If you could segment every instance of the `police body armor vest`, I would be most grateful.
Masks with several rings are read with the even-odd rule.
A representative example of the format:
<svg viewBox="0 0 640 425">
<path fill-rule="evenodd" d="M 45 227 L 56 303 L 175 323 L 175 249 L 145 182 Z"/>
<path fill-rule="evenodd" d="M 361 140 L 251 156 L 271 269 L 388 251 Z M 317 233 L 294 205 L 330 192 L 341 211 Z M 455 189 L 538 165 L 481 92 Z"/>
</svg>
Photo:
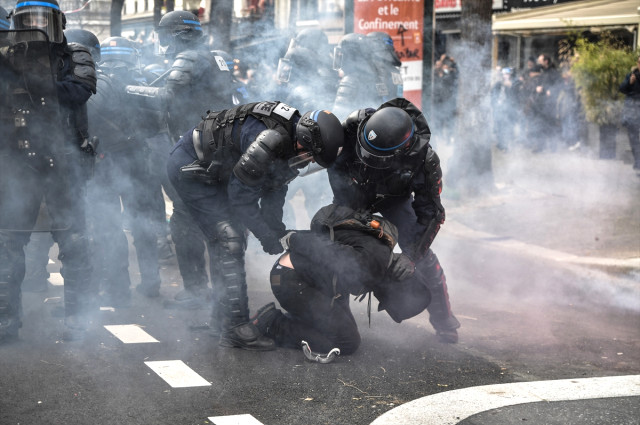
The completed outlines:
<svg viewBox="0 0 640 425">
<path fill-rule="evenodd" d="M 282 134 L 285 139 L 289 140 L 295 129 L 293 118 L 299 111 L 279 101 L 266 102 L 256 102 L 238 106 L 227 110 L 209 112 L 206 117 L 195 129 L 193 143 L 197 155 L 199 160 L 210 165 L 221 167 L 216 173 L 223 181 L 227 180 L 231 173 L 235 164 L 239 160 L 243 153 L 240 146 L 240 128 L 233 134 L 234 125 L 237 120 L 241 126 L 248 116 L 252 116 L 266 125 L 267 129 L 272 129 Z"/>
</svg>

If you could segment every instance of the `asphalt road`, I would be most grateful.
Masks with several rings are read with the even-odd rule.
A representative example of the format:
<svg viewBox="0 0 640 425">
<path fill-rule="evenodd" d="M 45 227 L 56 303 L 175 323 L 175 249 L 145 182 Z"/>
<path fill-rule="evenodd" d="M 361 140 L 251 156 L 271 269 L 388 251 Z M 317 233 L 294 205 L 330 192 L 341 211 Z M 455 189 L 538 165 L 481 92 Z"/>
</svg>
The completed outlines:
<svg viewBox="0 0 640 425">
<path fill-rule="evenodd" d="M 56 315 L 63 287 L 50 285 L 47 293 L 23 293 L 24 325 L 18 341 L 0 346 L 0 425 L 11 424 L 259 424 L 270 425 L 369 424 L 384 413 L 410 401 L 438 393 L 484 385 L 549 380 L 640 374 L 640 319 L 633 279 L 626 276 L 613 276 L 589 268 L 575 267 L 503 248 L 496 240 L 472 240 L 443 232 L 433 246 L 447 274 L 452 306 L 462 325 L 459 345 L 439 344 L 425 314 L 399 324 L 394 323 L 386 314 L 377 312 L 374 300 L 370 327 L 366 313 L 366 302 L 352 304 L 364 340 L 358 352 L 325 365 L 307 361 L 299 350 L 281 349 L 263 354 L 221 347 L 205 330 L 192 330 L 190 325 L 207 321 L 207 311 L 185 312 L 164 309 L 161 302 L 180 290 L 176 264 L 172 260 L 163 266 L 162 298 L 149 300 L 134 292 L 132 308 L 96 310 L 89 334 L 83 342 L 61 342 L 62 322 Z M 267 277 L 273 257 L 262 254 L 252 242 L 247 253 L 251 310 L 271 301 Z M 135 325 L 121 330 L 139 329 L 157 342 L 125 342 L 104 326 Z M 494 423 L 539 422 L 517 410 L 504 410 Z M 618 409 L 624 417 L 636 417 L 638 397 Z M 131 269 L 134 284 L 140 281 L 134 264 Z M 467 419 L 466 424 L 492 423 Z M 50 270 L 56 272 L 58 264 L 50 264 Z M 456 405 L 447 406 L 454 414 Z"/>
</svg>

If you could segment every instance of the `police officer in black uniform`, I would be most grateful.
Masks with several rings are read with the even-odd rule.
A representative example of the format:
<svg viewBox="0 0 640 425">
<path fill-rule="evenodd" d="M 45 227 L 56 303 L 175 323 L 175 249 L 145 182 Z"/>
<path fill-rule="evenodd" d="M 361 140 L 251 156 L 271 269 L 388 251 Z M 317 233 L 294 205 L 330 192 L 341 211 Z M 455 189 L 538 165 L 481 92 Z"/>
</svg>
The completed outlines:
<svg viewBox="0 0 640 425">
<path fill-rule="evenodd" d="M 149 132 L 155 132 L 157 115 L 155 111 L 135 108 L 127 100 L 125 88 L 127 84 L 136 84 L 143 78 L 140 70 L 139 53 L 134 43 L 122 37 L 109 37 L 99 44 L 101 58 L 98 71 L 98 92 L 88 102 L 90 122 L 93 134 L 100 138 L 100 146 L 94 179 L 89 186 L 88 203 L 92 239 L 95 253 L 94 282 L 103 292 L 103 302 L 114 307 L 127 307 L 130 303 L 129 248 L 123 225 L 122 206 L 128 218 L 138 263 L 142 286 L 159 288 L 160 282 L 156 223 L 164 217 L 164 208 L 159 213 L 161 217 L 153 217 L 154 213 L 158 213 L 157 202 L 164 202 L 160 183 L 153 178 L 148 160 L 150 150 L 146 143 Z"/>
<path fill-rule="evenodd" d="M 254 350 L 274 349 L 273 341 L 260 335 L 259 331 L 250 322 L 244 260 L 246 245 L 246 229 L 252 232 L 267 253 L 276 255 L 284 250 L 279 240 L 287 234 L 282 218 L 282 210 L 287 190 L 287 184 L 298 175 L 297 168 L 314 161 L 325 168 L 335 160 L 343 139 L 342 128 L 337 118 L 329 112 L 317 110 L 301 115 L 296 109 L 281 102 L 261 102 L 242 105 L 230 109 L 212 112 L 195 128 L 182 137 L 171 154 L 167 169 L 171 182 L 207 238 L 214 291 L 214 304 L 211 323 L 213 332 L 220 328 L 220 345 Z"/>
<path fill-rule="evenodd" d="M 311 221 L 310 231 L 294 231 L 285 239 L 287 250 L 273 266 L 270 277 L 272 290 L 281 307 L 287 311 L 286 315 L 271 303 L 261 308 L 252 319 L 253 323 L 263 334 L 273 338 L 278 346 L 300 348 L 302 340 L 308 344 L 308 348 L 325 355 L 337 348 L 341 354 L 351 354 L 355 352 L 361 341 L 357 325 L 349 306 L 349 296 L 354 295 L 362 300 L 372 292 L 379 301 L 378 310 L 386 310 L 397 323 L 421 313 L 428 305 L 430 300 L 430 292 L 420 280 L 414 277 L 400 281 L 386 276 L 389 265 L 392 271 L 400 254 L 392 254 L 398 236 L 396 227 L 383 217 L 363 211 L 357 212 L 348 207 L 332 204 L 320 209 Z"/>
<path fill-rule="evenodd" d="M 161 133 L 149 141 L 152 148 L 152 163 L 161 164 L 165 162 L 172 145 L 185 133 L 194 122 L 200 121 L 207 110 L 219 110 L 231 107 L 238 102 L 233 89 L 232 75 L 226 63 L 211 53 L 203 42 L 203 33 L 198 17 L 187 11 L 175 11 L 165 14 L 160 20 L 157 31 L 160 53 L 173 60 L 171 67 L 160 81 L 163 86 L 127 86 L 128 93 L 141 96 L 142 101 L 167 112 L 169 135 L 167 139 Z M 177 261 L 183 281 L 184 290 L 178 293 L 173 301 L 166 306 L 200 309 L 203 305 L 202 301 L 209 295 L 208 278 L 205 266 L 205 239 L 200 230 L 190 218 L 188 211 L 166 177 L 165 167 L 159 165 L 157 178 L 163 180 L 163 186 L 173 203 L 173 211 L 170 223 L 172 241 L 175 245 Z M 158 288 L 141 285 L 135 288 L 148 296 L 158 296 Z"/>
<path fill-rule="evenodd" d="M 460 325 L 451 311 L 445 276 L 437 257 L 430 248 L 432 242 L 445 218 L 445 211 L 440 199 L 442 184 L 442 174 L 438 157 L 429 144 L 431 133 L 425 117 L 412 103 L 405 99 L 399 98 L 382 104 L 377 110 L 361 109 L 353 112 L 343 123 L 345 134 L 345 145 L 340 156 L 328 172 L 336 203 L 358 210 L 364 209 L 378 212 L 397 226 L 399 233 L 399 245 L 403 252 L 394 269 L 394 275 L 412 275 L 416 269 L 433 297 L 429 307 L 430 319 L 440 341 L 454 343 L 458 340 L 457 329 Z"/>
<path fill-rule="evenodd" d="M 377 32 L 371 36 L 355 33 L 344 35 L 334 50 L 334 68 L 340 71 L 341 77 L 337 90 L 333 110 L 339 118 L 344 119 L 354 110 L 379 105 L 385 102 L 403 95 L 403 84 L 397 67 L 393 65 L 396 61 L 391 57 L 388 42 L 394 43 L 390 38 L 383 40 Z"/>
<path fill-rule="evenodd" d="M 321 29 L 306 29 L 301 31 L 292 39 L 284 56 L 279 60 L 277 74 L 281 98 L 288 104 L 298 105 L 303 110 L 318 108 L 332 109 L 339 78 L 337 72 L 333 69 L 327 36 Z"/>
<path fill-rule="evenodd" d="M 94 154 L 88 132 L 85 105 L 90 96 L 97 90 L 94 64 L 89 52 L 83 45 L 68 46 L 64 34 L 64 16 L 55 0 L 44 0 L 37 2 L 18 2 L 14 11 L 13 20 L 15 31 L 10 33 L 11 44 L 0 51 L 3 68 L 11 74 L 0 97 L 4 99 L 0 113 L 3 141 L 0 145 L 0 268 L 0 339 L 17 337 L 21 322 L 21 296 L 20 285 L 25 273 L 24 249 L 37 218 L 43 198 L 51 218 L 51 229 L 54 240 L 58 243 L 64 281 L 64 299 L 65 313 L 63 338 L 69 340 L 80 338 L 86 331 L 88 315 L 93 296 L 90 290 L 91 267 L 85 225 L 84 198 L 86 181 L 89 177 Z"/>
</svg>

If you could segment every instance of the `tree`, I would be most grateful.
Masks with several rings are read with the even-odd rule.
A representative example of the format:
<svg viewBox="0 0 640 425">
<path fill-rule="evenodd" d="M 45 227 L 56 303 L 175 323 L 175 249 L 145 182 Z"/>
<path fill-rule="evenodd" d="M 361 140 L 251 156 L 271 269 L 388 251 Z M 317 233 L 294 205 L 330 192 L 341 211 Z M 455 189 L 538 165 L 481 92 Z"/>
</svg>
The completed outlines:
<svg viewBox="0 0 640 425">
<path fill-rule="evenodd" d="M 459 69 L 457 111 L 457 124 L 454 151 L 450 164 L 450 169 L 446 177 L 451 186 L 465 196 L 471 196 L 483 193 L 493 189 L 494 185 L 492 168 L 491 109 L 489 100 L 491 63 L 491 24 L 492 2 L 485 0 L 463 0 L 462 4 L 461 17 L 461 49 L 456 53 Z"/>
<path fill-rule="evenodd" d="M 571 71 L 587 120 L 600 126 L 600 158 L 613 160 L 616 156 L 616 135 L 623 109 L 623 96 L 618 90 L 626 75 L 636 62 L 636 56 L 629 47 L 625 46 L 608 33 L 603 33 L 597 41 L 591 42 L 584 38 L 579 38 L 576 43 L 575 54 L 571 66 Z"/>
</svg>

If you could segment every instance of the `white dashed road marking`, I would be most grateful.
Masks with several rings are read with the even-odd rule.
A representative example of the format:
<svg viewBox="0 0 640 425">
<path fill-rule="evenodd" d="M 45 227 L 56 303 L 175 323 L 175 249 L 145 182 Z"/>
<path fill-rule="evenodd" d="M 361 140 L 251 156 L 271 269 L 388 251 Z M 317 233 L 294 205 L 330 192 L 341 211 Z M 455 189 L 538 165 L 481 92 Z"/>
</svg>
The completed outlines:
<svg viewBox="0 0 640 425">
<path fill-rule="evenodd" d="M 264 425 L 256 419 L 250 414 L 240 414 L 242 415 L 221 416 L 213 417 L 209 417 L 208 420 L 212 422 L 213 425 Z"/>
<path fill-rule="evenodd" d="M 64 284 L 64 280 L 60 273 L 58 272 L 51 272 L 49 276 L 49 281 L 52 285 L 57 286 L 61 286 Z"/>
<path fill-rule="evenodd" d="M 526 403 L 545 401 L 562 401 L 634 396 L 640 396 L 640 375 L 526 382 L 482 386 L 444 392 L 428 396 L 406 403 L 387 412 L 371 423 L 371 425 L 425 425 L 430 424 L 453 425 L 475 414 L 498 408 Z"/>
<path fill-rule="evenodd" d="M 158 341 L 146 332 L 138 325 L 131 324 L 129 325 L 105 325 L 104 327 L 110 332 L 124 343 L 126 344 L 133 343 L 157 343 Z"/>
<path fill-rule="evenodd" d="M 173 388 L 178 388 L 202 386 L 210 386 L 211 384 L 186 365 L 185 363 L 180 360 L 171 360 L 167 361 L 149 361 L 144 363 L 164 380 Z"/>
</svg>

